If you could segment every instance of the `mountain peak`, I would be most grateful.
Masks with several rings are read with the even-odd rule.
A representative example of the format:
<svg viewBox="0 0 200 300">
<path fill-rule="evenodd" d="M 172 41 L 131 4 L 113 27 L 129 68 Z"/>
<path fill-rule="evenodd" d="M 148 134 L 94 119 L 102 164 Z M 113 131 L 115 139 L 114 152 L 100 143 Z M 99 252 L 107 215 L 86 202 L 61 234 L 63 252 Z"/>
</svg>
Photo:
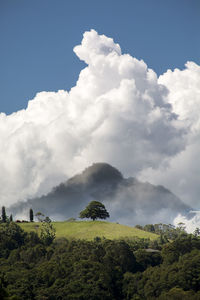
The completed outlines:
<svg viewBox="0 0 200 300">
<path fill-rule="evenodd" d="M 82 182 L 89 183 L 94 183 L 113 182 L 119 182 L 123 180 L 123 177 L 121 173 L 115 168 L 107 163 L 94 163 L 94 164 L 85 169 L 81 174 L 77 175 L 68 180 L 68 183 L 78 183 Z"/>
</svg>

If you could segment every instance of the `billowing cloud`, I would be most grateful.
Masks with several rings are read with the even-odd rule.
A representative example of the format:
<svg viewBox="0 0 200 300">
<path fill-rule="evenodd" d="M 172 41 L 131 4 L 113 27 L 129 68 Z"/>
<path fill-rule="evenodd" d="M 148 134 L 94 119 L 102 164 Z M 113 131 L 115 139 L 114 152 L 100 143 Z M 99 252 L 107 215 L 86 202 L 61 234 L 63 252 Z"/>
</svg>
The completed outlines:
<svg viewBox="0 0 200 300">
<path fill-rule="evenodd" d="M 158 82 L 166 86 L 169 92 L 167 99 L 172 106 L 173 112 L 179 115 L 179 119 L 181 120 L 190 127 L 190 129 L 187 134 L 187 145 L 185 149 L 170 160 L 167 167 L 163 167 L 156 170 L 151 168 L 142 171 L 140 178 L 143 180 L 149 180 L 157 184 L 163 184 L 170 189 L 184 201 L 197 209 L 200 209 L 199 199 L 200 191 L 200 161 L 199 157 L 200 149 L 200 84 L 199 86 L 200 78 L 200 66 L 199 66 L 193 62 L 188 62 L 184 70 L 175 69 L 174 71 L 169 70 L 159 78 Z"/>
<path fill-rule="evenodd" d="M 8 205 L 18 201 L 48 192 L 52 187 L 95 162 L 104 161 L 109 163 L 121 170 L 123 174 L 136 176 L 146 170 L 143 176 L 147 176 L 147 171 L 165 167 L 170 164 L 170 158 L 175 159 L 184 153 L 192 143 L 198 143 L 196 133 L 188 135 L 189 129 L 195 132 L 196 128 L 192 120 L 185 117 L 178 109 L 182 91 L 180 86 L 180 95 L 174 96 L 176 89 L 174 79 L 169 79 L 175 72 L 169 72 L 158 79 L 154 71 L 148 68 L 146 64 L 127 54 L 122 54 L 120 46 L 111 39 L 103 35 L 98 35 L 96 31 L 84 32 L 82 43 L 74 48 L 75 54 L 88 65 L 80 73 L 76 86 L 69 91 L 47 92 L 38 93 L 33 100 L 29 101 L 27 109 L 8 115 L 0 114 L 0 167 L 1 171 L 0 184 L 0 198 L 1 204 Z M 199 67 L 190 62 L 188 69 L 193 75 Z M 177 71 L 179 78 L 184 71 Z M 195 96 L 199 90 L 196 84 Z M 151 175 L 152 181 L 157 175 Z M 199 101 L 197 96 L 194 101 Z M 185 96 L 187 101 L 189 94 Z"/>
</svg>

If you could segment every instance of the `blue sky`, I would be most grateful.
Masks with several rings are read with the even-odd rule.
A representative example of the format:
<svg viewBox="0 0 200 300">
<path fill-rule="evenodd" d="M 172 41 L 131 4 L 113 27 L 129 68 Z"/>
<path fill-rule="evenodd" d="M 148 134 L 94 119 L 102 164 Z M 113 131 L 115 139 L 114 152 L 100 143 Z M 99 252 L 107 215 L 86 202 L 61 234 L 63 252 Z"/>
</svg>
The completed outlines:
<svg viewBox="0 0 200 300">
<path fill-rule="evenodd" d="M 199 64 L 200 42 L 199 36 L 200 20 L 200 0 L 170 0 L 166 1 L 146 0 L 126 0 L 122 1 L 116 0 L 102 1 L 86 0 L 54 0 L 0 0 L 0 7 L 0 111 L 9 114 L 20 109 L 26 108 L 28 100 L 33 98 L 38 91 L 55 91 L 59 89 L 69 90 L 77 81 L 80 70 L 85 66 L 76 56 L 73 51 L 73 47 L 81 42 L 84 31 L 93 29 L 112 38 L 120 44 L 123 53 L 129 53 L 139 59 L 143 59 L 149 67 L 153 68 L 159 76 L 168 69 L 178 68 L 183 69 L 186 61 L 191 60 Z"/>
</svg>

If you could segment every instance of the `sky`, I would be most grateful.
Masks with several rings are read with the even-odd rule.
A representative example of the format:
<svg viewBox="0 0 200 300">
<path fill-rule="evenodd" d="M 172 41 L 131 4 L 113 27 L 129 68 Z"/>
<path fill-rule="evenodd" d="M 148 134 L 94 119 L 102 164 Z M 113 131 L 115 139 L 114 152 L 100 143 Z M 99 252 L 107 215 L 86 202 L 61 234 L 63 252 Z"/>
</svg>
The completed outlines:
<svg viewBox="0 0 200 300">
<path fill-rule="evenodd" d="M 199 201 L 200 187 L 199 183 L 200 121 L 200 68 L 199 63 L 200 43 L 198 31 L 200 23 L 200 1 L 103 1 L 99 2 L 89 1 L 2 1 L 0 3 L 0 34 L 1 38 L 0 59 L 0 99 L 0 168 L 3 175 L 0 179 L 0 204 L 7 206 L 22 200 L 47 193 L 56 185 L 82 170 L 95 162 L 105 162 L 117 167 L 125 176 L 134 176 L 141 180 L 163 185 L 196 210 L 200 210 Z"/>
<path fill-rule="evenodd" d="M 118 0 L 100 1 L 87 0 L 81 1 L 73 0 L 42 0 L 0 0 L 0 7 L 0 96 L 0 111 L 8 114 L 27 107 L 28 101 L 34 97 L 37 91 L 55 91 L 61 89 L 69 90 L 76 84 L 80 70 L 85 66 L 75 55 L 71 49 L 81 41 L 84 32 L 91 29 L 95 29 L 100 34 L 111 36 L 116 42 L 120 43 L 123 53 L 129 53 L 138 59 L 142 59 L 159 75 L 170 69 L 178 68 L 183 69 L 186 61 L 191 60 L 199 64 L 200 42 L 199 36 L 200 20 L 200 4 L 198 0 L 171 0 L 167 1 L 145 0 L 128 0 L 122 1 Z"/>
</svg>

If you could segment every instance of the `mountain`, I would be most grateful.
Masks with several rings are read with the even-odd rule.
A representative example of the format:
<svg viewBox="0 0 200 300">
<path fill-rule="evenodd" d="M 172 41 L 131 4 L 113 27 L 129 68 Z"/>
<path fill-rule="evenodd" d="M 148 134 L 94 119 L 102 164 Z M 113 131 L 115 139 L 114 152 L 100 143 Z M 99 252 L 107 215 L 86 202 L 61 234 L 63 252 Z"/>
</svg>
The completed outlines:
<svg viewBox="0 0 200 300">
<path fill-rule="evenodd" d="M 180 199 L 167 189 L 162 186 L 156 186 L 147 182 L 143 183 L 134 178 L 124 178 L 122 174 L 114 167 L 105 163 L 96 163 L 87 168 L 80 174 L 76 175 L 65 182 L 53 188 L 51 192 L 46 195 L 28 200 L 17 204 L 9 209 L 14 215 L 18 216 L 27 214 L 31 206 L 35 212 L 41 212 L 55 220 L 65 220 L 72 217 L 78 218 L 80 212 L 91 200 L 95 200 L 103 202 L 110 214 L 110 221 L 117 222 L 124 224 L 131 225 L 153 223 L 171 223 L 178 213 L 186 214 L 192 209 L 180 200 Z"/>
</svg>

